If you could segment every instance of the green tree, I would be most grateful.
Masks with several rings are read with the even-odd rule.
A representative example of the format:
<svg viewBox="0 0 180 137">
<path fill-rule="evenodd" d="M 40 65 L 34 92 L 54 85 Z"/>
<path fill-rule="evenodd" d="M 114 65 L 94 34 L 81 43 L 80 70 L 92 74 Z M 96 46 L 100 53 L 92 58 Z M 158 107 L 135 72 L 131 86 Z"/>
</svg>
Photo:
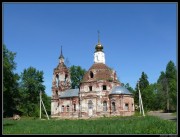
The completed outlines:
<svg viewBox="0 0 180 137">
<path fill-rule="evenodd" d="M 166 109 L 167 97 L 166 99 L 167 94 L 166 90 L 167 92 L 167 85 L 166 76 L 165 72 L 161 71 L 161 73 L 157 81 L 157 90 L 158 88 L 157 92 L 156 99 L 159 103 L 158 104 L 158 108 L 161 109 L 165 110 Z"/>
<path fill-rule="evenodd" d="M 4 117 L 9 116 L 13 116 L 13 114 L 18 112 L 17 107 L 20 101 L 19 102 L 19 97 L 20 95 L 18 89 L 18 81 L 19 77 L 17 73 L 14 73 L 14 71 L 16 68 L 16 62 L 15 64 L 14 59 L 16 55 L 16 53 L 14 53 L 8 50 L 4 44 L 3 45 L 3 113 L 4 111 L 3 115 Z"/>
<path fill-rule="evenodd" d="M 166 71 L 165 72 L 161 72 L 161 76 L 160 74 L 159 78 L 157 82 L 158 84 L 158 93 L 157 95 L 160 100 L 161 98 L 160 103 L 161 104 L 160 108 L 166 111 L 172 110 L 176 110 L 177 108 L 177 70 L 175 64 L 171 61 L 169 61 L 166 67 Z"/>
<path fill-rule="evenodd" d="M 167 65 L 166 68 L 166 77 L 169 79 L 175 79 L 176 81 L 177 77 L 177 72 L 176 67 L 173 61 L 170 60 Z"/>
<path fill-rule="evenodd" d="M 71 86 L 73 89 L 78 88 L 79 88 L 79 85 L 81 81 L 82 80 L 84 75 L 86 71 L 87 70 L 83 69 L 79 66 L 74 66 L 74 65 L 70 67 L 71 81 Z"/>
<path fill-rule="evenodd" d="M 144 90 L 148 85 L 149 87 L 149 83 L 147 73 L 146 75 L 143 71 L 141 77 L 139 80 L 139 88 L 142 90 Z"/>
<path fill-rule="evenodd" d="M 44 95 L 45 93 L 45 86 L 43 84 L 43 71 L 39 71 L 32 67 L 28 67 L 30 68 L 24 69 L 23 73 L 21 73 L 21 79 L 20 83 L 21 93 L 23 94 L 22 101 L 22 108 L 21 106 L 24 115 L 31 116 L 38 116 L 39 114 L 39 95 L 41 90 Z"/>
<path fill-rule="evenodd" d="M 143 72 L 142 71 L 141 77 L 139 79 L 139 86 L 141 94 L 141 95 L 143 102 L 143 106 L 145 110 L 147 107 L 147 105 L 145 101 L 147 100 L 148 96 L 146 94 L 145 90 L 149 85 L 148 77 L 147 74 L 146 74 Z M 136 85 L 135 91 L 133 92 L 135 104 L 138 104 L 139 106 L 139 95 L 138 82 Z"/>
<path fill-rule="evenodd" d="M 130 83 L 127 83 L 123 86 L 126 88 L 132 93 L 134 92 L 134 89 L 128 84 Z"/>
<path fill-rule="evenodd" d="M 169 61 L 166 67 L 166 77 L 168 85 L 167 88 L 168 91 L 166 92 L 168 92 L 167 95 L 169 99 L 169 109 L 172 110 L 176 110 L 177 108 L 177 70 L 175 64 L 174 65 L 173 61 Z"/>
<path fill-rule="evenodd" d="M 157 106 L 159 102 L 156 102 L 157 87 L 157 84 L 155 83 L 153 84 L 151 84 L 146 87 L 143 91 L 144 96 L 143 101 L 143 105 L 145 110 L 157 110 Z"/>
</svg>

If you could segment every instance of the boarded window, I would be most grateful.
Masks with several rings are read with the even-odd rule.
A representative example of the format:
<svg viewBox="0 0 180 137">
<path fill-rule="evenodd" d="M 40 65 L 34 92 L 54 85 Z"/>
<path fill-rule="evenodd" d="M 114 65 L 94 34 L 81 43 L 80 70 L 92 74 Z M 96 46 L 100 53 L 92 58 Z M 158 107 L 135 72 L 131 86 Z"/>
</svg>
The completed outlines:
<svg viewBox="0 0 180 137">
<path fill-rule="evenodd" d="M 76 104 L 74 104 L 73 109 L 75 113 L 76 111 Z"/>
<path fill-rule="evenodd" d="M 107 111 L 107 101 L 104 101 L 103 104 L 103 111 Z"/>
<path fill-rule="evenodd" d="M 61 112 L 64 112 L 64 105 L 62 105 L 61 110 Z"/>
<path fill-rule="evenodd" d="M 128 103 L 125 103 L 125 108 L 123 109 L 128 110 L 129 108 L 129 107 Z"/>
<path fill-rule="evenodd" d="M 91 100 L 89 100 L 88 103 L 88 108 L 91 109 L 93 108 L 93 104 Z"/>
<path fill-rule="evenodd" d="M 67 112 L 69 112 L 69 105 L 67 105 Z"/>
<path fill-rule="evenodd" d="M 112 112 L 116 111 L 116 109 L 115 102 L 112 102 Z"/>
</svg>

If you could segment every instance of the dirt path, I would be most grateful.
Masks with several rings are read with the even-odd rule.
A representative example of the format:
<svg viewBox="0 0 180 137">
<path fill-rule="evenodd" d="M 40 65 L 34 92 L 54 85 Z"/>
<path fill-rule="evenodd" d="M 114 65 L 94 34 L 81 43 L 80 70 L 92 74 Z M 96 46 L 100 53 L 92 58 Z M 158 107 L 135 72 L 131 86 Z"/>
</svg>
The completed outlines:
<svg viewBox="0 0 180 137">
<path fill-rule="evenodd" d="M 177 122 L 177 116 L 173 116 L 172 113 L 165 113 L 162 111 L 151 111 L 146 114 L 148 115 L 157 116 L 163 119 L 168 120 L 174 121 Z"/>
</svg>

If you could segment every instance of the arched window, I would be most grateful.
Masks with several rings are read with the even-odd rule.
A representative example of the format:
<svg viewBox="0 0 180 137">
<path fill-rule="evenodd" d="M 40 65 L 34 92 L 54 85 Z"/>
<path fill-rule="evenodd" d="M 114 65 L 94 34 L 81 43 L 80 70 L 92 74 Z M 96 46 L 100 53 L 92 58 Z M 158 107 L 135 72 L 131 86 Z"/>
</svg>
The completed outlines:
<svg viewBox="0 0 180 137">
<path fill-rule="evenodd" d="M 64 105 L 62 105 L 61 110 L 61 112 L 64 112 Z"/>
<path fill-rule="evenodd" d="M 67 105 L 67 112 L 69 112 L 69 105 Z"/>
<path fill-rule="evenodd" d="M 92 71 L 90 71 L 90 78 L 93 78 L 94 75 Z"/>
<path fill-rule="evenodd" d="M 75 113 L 76 111 L 76 105 L 75 103 L 73 107 L 74 111 Z"/>
<path fill-rule="evenodd" d="M 125 103 L 125 110 L 127 110 L 128 112 L 129 107 L 128 103 Z"/>
<path fill-rule="evenodd" d="M 88 108 L 91 109 L 93 108 L 93 104 L 91 100 L 89 100 L 88 103 Z"/>
<path fill-rule="evenodd" d="M 107 101 L 104 101 L 103 104 L 103 111 L 107 111 Z"/>
<path fill-rule="evenodd" d="M 56 90 L 56 96 L 58 96 L 58 90 Z"/>
<path fill-rule="evenodd" d="M 59 76 L 60 75 L 56 74 L 56 84 L 57 88 L 59 84 Z"/>
<path fill-rule="evenodd" d="M 116 111 L 115 102 L 112 102 L 112 112 Z"/>
<path fill-rule="evenodd" d="M 69 75 L 65 74 L 65 83 L 66 81 L 68 76 Z"/>
<path fill-rule="evenodd" d="M 92 91 L 92 86 L 89 86 L 89 91 Z"/>
</svg>

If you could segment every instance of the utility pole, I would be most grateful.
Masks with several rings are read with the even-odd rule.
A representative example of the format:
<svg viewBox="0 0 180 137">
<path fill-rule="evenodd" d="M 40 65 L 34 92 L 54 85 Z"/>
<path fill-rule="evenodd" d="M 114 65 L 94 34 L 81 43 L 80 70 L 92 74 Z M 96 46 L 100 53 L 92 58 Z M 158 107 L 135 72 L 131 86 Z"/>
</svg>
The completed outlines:
<svg viewBox="0 0 180 137">
<path fill-rule="evenodd" d="M 41 118 L 41 90 L 40 92 L 40 120 Z"/>
<path fill-rule="evenodd" d="M 49 117 L 47 113 L 46 109 L 42 100 L 41 99 L 45 112 L 48 119 L 49 121 Z"/>
<path fill-rule="evenodd" d="M 42 96 L 41 98 L 42 94 L 42 92 L 40 90 L 40 120 L 41 118 L 41 103 L 42 103 L 44 110 L 49 121 L 49 117 L 47 113 L 46 109 L 42 100 Z"/>
<path fill-rule="evenodd" d="M 145 116 L 144 112 L 142 99 L 140 90 L 139 86 L 139 82 L 138 80 L 138 84 L 139 94 L 139 103 L 140 113 L 140 115 L 142 110 L 143 116 Z"/>
<path fill-rule="evenodd" d="M 141 115 L 141 101 L 140 90 L 139 91 L 139 103 L 140 113 Z M 138 90 L 139 88 L 139 81 L 138 83 Z"/>
</svg>

